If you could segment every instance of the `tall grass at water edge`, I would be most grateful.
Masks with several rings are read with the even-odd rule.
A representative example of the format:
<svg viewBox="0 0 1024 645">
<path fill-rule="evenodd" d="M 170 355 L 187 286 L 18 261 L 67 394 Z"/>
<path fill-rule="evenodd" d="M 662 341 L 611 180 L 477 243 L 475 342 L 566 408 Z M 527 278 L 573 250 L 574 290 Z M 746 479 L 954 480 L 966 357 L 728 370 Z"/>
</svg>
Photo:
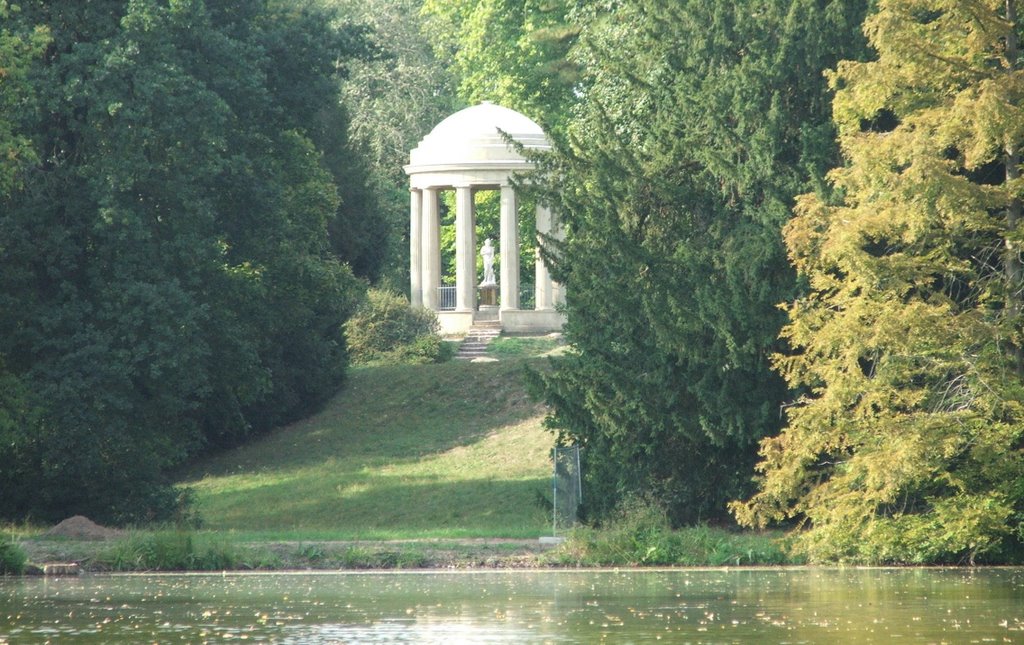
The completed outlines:
<svg viewBox="0 0 1024 645">
<path fill-rule="evenodd" d="M 0 534 L 0 575 L 17 575 L 23 572 L 27 563 L 27 556 L 25 552 L 15 540 L 10 536 Z"/>
<path fill-rule="evenodd" d="M 597 527 L 580 527 L 570 531 L 565 542 L 547 557 L 552 564 L 581 566 L 736 566 L 801 564 L 788 554 L 780 534 L 737 533 L 704 525 L 672 530 L 664 511 L 655 504 L 641 500 L 629 500 L 620 507 L 611 519 Z"/>
<path fill-rule="evenodd" d="M 111 571 L 215 571 L 242 568 L 243 562 L 250 553 L 229 541 L 214 536 L 200 535 L 186 531 L 168 530 L 134 533 L 103 550 L 96 557 L 96 563 Z"/>
<path fill-rule="evenodd" d="M 123 572 L 169 571 L 199 571 L 309 569 L 403 569 L 425 567 L 428 563 L 428 557 L 414 545 L 389 547 L 366 545 L 331 545 L 312 543 L 283 546 L 274 550 L 265 545 L 247 544 L 222 536 L 176 530 L 162 530 L 135 533 L 102 550 L 92 561 L 95 569 Z"/>
</svg>

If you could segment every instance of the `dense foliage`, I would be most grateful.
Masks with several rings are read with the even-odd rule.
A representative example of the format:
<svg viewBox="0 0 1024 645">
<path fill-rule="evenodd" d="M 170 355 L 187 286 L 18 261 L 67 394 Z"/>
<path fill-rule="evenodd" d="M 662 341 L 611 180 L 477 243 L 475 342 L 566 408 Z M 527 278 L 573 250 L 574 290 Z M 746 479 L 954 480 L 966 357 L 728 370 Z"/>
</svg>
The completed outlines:
<svg viewBox="0 0 1024 645">
<path fill-rule="evenodd" d="M 176 499 L 167 484 L 168 469 L 204 445 L 229 443 L 308 411 L 338 386 L 347 363 L 342 327 L 362 289 L 349 267 L 370 278 L 379 271 L 378 241 L 364 233 L 374 217 L 365 211 L 364 173 L 346 145 L 346 114 L 338 103 L 339 62 L 371 54 L 360 30 L 333 26 L 333 17 L 306 3 L 227 0 L 94 0 L 27 0 L 3 23 L 0 51 L 18 53 L 14 90 L 3 84 L 1 133 L 14 132 L 16 169 L 4 166 L 0 211 L 0 431 L 0 516 L 55 519 L 79 512 L 106 521 L 142 520 L 172 513 Z"/>
<path fill-rule="evenodd" d="M 369 289 L 365 300 L 345 324 L 346 338 L 353 361 L 365 363 L 375 361 L 387 363 L 421 363 L 436 362 L 445 357 L 445 345 L 438 333 L 439 327 L 436 313 L 425 309 L 411 307 L 405 297 L 386 290 Z"/>
<path fill-rule="evenodd" d="M 810 292 L 787 307 L 789 322 L 783 333 L 794 351 L 778 357 L 778 366 L 801 396 L 788 411 L 789 427 L 762 445 L 761 492 L 736 509 L 741 520 L 754 525 L 785 518 L 804 518 L 807 530 L 799 533 L 799 545 L 812 559 L 887 562 L 973 561 L 979 557 L 1007 558 L 1024 543 L 1024 321 L 1022 317 L 1021 210 L 1020 148 L 1024 145 L 1024 70 L 1019 44 L 1022 33 L 1018 0 L 927 2 L 912 0 L 883 0 L 864 27 L 878 58 L 868 63 L 842 62 L 830 78 L 836 88 L 835 115 L 846 164 L 830 174 L 843 198 L 833 205 L 814 195 L 803 196 L 785 236 L 791 259 L 810 282 Z"/>
<path fill-rule="evenodd" d="M 783 317 L 776 305 L 794 296 L 795 278 L 786 258 L 780 232 L 790 213 L 794 195 L 815 187 L 836 154 L 829 118 L 829 97 L 822 71 L 842 56 L 856 56 L 861 48 L 862 3 L 798 0 L 764 3 L 644 0 L 576 16 L 583 26 L 576 58 L 587 75 L 577 91 L 581 100 L 553 159 L 544 160 L 548 189 L 545 196 L 560 214 L 568 236 L 564 244 L 547 244 L 556 279 L 567 285 L 567 337 L 575 349 L 542 378 L 543 396 L 555 408 L 549 422 L 563 440 L 583 445 L 586 500 L 591 517 L 606 514 L 626 495 L 649 494 L 665 506 L 675 525 L 724 516 L 727 502 L 748 490 L 758 439 L 777 431 L 786 387 L 769 365 Z"/>
<path fill-rule="evenodd" d="M 406 292 L 409 284 L 408 232 L 409 204 L 408 178 L 402 167 L 409 162 L 409 153 L 434 126 L 461 106 L 456 99 L 453 79 L 447 67 L 435 57 L 430 38 L 421 30 L 422 20 L 419 14 L 424 0 L 318 0 L 326 5 L 336 7 L 346 15 L 373 28 L 367 36 L 375 49 L 375 56 L 351 61 L 347 66 L 349 73 L 342 85 L 344 99 L 351 112 L 350 132 L 352 141 L 369 160 L 369 182 L 381 221 L 387 225 L 387 231 L 375 240 L 375 247 L 383 258 L 383 278 L 389 288 Z"/>
<path fill-rule="evenodd" d="M 6 0 L 0 0 L 0 63 L 2 71 L 0 87 L 0 195 L 5 194 L 20 184 L 20 172 L 27 165 L 37 160 L 29 138 L 18 128 L 20 113 L 30 106 L 31 89 L 27 77 L 32 60 L 40 56 L 49 40 L 48 30 L 42 26 L 28 27 L 15 22 L 16 8 L 12 8 Z"/>
<path fill-rule="evenodd" d="M 580 70 L 568 54 L 579 33 L 579 26 L 571 19 L 576 3 L 569 0 L 424 0 L 422 13 L 426 19 L 426 28 L 439 59 L 447 62 L 458 81 L 458 93 L 462 99 L 472 104 L 488 100 L 522 112 L 551 129 L 560 129 L 572 105 L 576 103 L 576 87 Z"/>
</svg>

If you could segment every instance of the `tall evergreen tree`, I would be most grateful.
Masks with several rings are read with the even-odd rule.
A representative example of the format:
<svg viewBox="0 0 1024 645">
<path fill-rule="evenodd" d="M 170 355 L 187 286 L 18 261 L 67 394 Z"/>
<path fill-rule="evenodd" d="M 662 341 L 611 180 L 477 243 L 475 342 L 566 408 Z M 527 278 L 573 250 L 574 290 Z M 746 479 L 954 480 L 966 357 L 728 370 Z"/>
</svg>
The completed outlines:
<svg viewBox="0 0 1024 645">
<path fill-rule="evenodd" d="M 841 62 L 830 78 L 837 93 L 834 115 L 846 164 L 830 173 L 842 199 L 833 204 L 812 195 L 803 196 L 785 236 L 790 255 L 812 290 L 787 307 L 789 322 L 783 334 L 793 351 L 776 358 L 785 377 L 802 395 L 788 411 L 789 427 L 762 445 L 760 492 L 735 508 L 741 521 L 755 526 L 792 517 L 802 521 L 796 544 L 812 559 L 881 562 L 969 561 L 998 550 L 1019 550 L 1024 539 L 1024 401 L 1022 347 L 1021 205 L 1020 150 L 1024 140 L 1024 80 L 1018 0 L 882 0 L 864 27 L 878 58 L 868 63 Z"/>
<path fill-rule="evenodd" d="M 809 1 L 737 3 L 731 2 L 641 0 L 581 14 L 582 34 L 576 60 L 587 76 L 578 89 L 582 103 L 554 157 L 546 160 L 547 198 L 559 213 L 568 236 L 563 245 L 549 241 L 547 250 L 556 278 L 567 286 L 567 336 L 575 349 L 542 378 L 544 397 L 555 409 L 548 421 L 563 440 L 582 444 L 589 511 L 599 516 L 628 494 L 650 494 L 665 504 L 677 524 L 724 516 L 728 499 L 747 488 L 758 439 L 777 430 L 786 387 L 771 371 L 769 359 L 783 320 L 776 304 L 794 296 L 794 277 L 786 260 L 780 232 L 796 194 L 814 187 L 836 154 L 829 116 L 829 95 L 821 72 L 842 56 L 858 55 L 863 3 Z"/>
</svg>

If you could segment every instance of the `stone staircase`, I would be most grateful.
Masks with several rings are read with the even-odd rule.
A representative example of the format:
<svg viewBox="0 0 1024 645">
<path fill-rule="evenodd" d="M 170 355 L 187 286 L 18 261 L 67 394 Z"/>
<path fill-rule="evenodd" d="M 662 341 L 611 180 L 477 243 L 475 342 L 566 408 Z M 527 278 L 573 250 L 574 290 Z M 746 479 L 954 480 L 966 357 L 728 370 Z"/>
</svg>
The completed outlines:
<svg viewBox="0 0 1024 645">
<path fill-rule="evenodd" d="M 497 321 L 476 321 L 467 333 L 455 356 L 455 360 L 466 360 L 470 361 L 486 357 L 486 350 L 491 341 L 501 334 L 501 323 Z"/>
</svg>

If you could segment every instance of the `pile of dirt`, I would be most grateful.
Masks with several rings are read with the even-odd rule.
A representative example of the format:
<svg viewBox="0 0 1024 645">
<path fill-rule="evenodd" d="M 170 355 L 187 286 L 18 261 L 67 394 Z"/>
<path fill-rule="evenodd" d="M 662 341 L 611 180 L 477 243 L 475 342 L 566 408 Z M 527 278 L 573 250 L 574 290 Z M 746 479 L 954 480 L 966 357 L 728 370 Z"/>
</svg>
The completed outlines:
<svg viewBox="0 0 1024 645">
<path fill-rule="evenodd" d="M 84 540 L 102 540 L 120 537 L 124 535 L 123 531 L 116 529 L 104 527 L 81 515 L 76 515 L 61 522 L 48 531 L 43 535 L 50 537 L 70 538 Z"/>
</svg>

